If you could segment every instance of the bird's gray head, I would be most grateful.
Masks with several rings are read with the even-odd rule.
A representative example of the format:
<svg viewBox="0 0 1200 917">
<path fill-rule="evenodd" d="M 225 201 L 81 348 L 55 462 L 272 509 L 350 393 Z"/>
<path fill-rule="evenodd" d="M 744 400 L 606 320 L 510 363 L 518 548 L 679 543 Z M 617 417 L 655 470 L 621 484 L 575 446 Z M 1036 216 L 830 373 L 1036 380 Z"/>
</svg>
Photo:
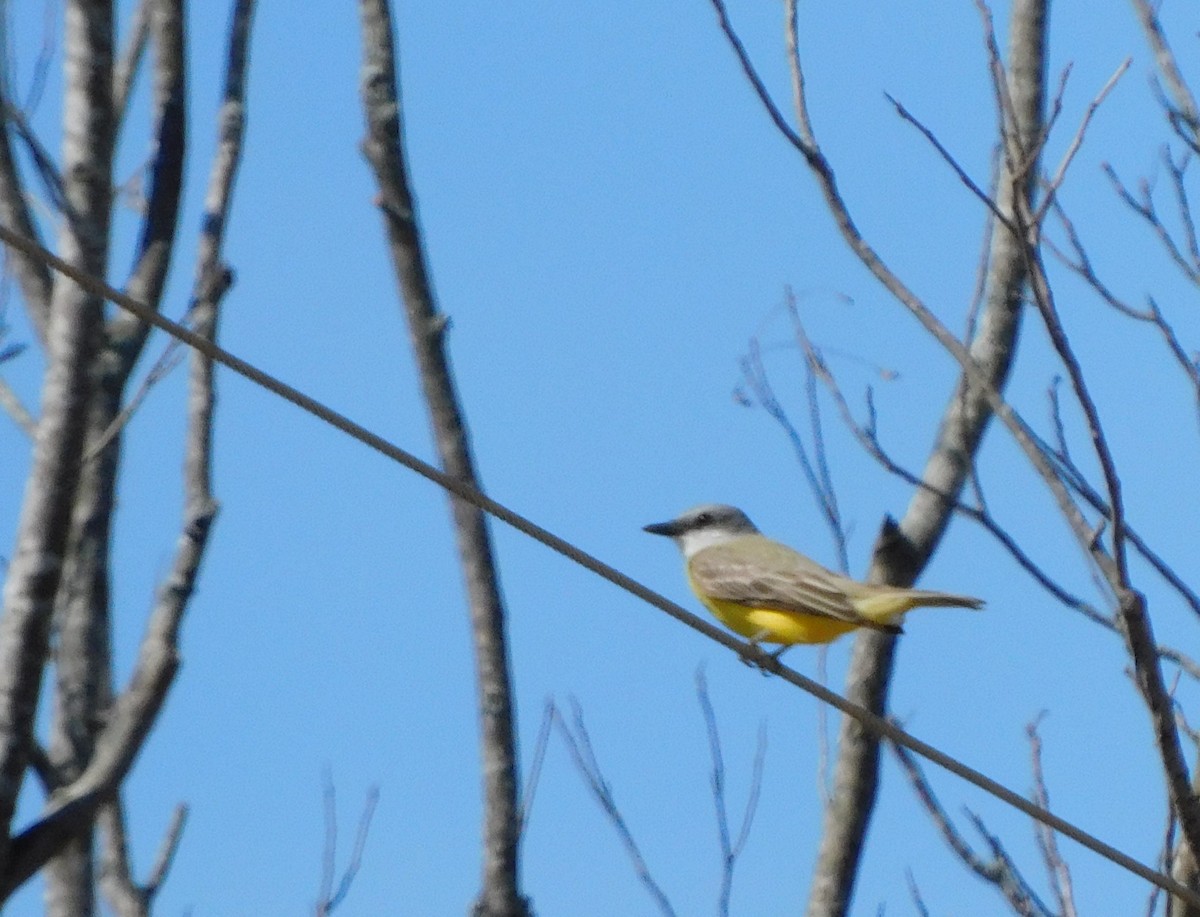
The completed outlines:
<svg viewBox="0 0 1200 917">
<path fill-rule="evenodd" d="M 733 506 L 718 504 L 706 504 L 692 508 L 673 520 L 645 526 L 643 531 L 672 538 L 687 557 L 707 547 L 725 542 L 739 536 L 758 533 L 757 529 L 744 512 Z"/>
</svg>

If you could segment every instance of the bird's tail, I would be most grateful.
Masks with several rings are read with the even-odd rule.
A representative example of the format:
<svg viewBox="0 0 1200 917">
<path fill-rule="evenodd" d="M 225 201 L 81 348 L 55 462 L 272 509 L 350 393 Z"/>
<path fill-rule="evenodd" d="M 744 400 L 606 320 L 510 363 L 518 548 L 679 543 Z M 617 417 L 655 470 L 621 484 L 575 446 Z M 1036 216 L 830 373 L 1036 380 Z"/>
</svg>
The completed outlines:
<svg viewBox="0 0 1200 917">
<path fill-rule="evenodd" d="M 872 595 L 858 597 L 854 602 L 856 611 L 863 616 L 885 624 L 893 617 L 915 608 L 924 607 L 959 607 L 977 610 L 983 607 L 984 602 L 978 598 L 962 595 L 923 590 L 900 589 L 890 590 L 881 589 Z"/>
<path fill-rule="evenodd" d="M 985 603 L 982 599 L 964 595 L 922 590 L 909 590 L 909 598 L 913 600 L 909 608 L 926 607 L 959 607 L 974 610 L 981 610 Z"/>
</svg>

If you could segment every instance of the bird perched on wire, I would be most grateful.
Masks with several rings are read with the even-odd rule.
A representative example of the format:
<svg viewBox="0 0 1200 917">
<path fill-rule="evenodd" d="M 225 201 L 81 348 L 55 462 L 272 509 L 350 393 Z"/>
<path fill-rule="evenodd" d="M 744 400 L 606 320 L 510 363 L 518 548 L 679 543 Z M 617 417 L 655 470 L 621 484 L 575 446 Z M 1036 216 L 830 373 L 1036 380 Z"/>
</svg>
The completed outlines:
<svg viewBox="0 0 1200 917">
<path fill-rule="evenodd" d="M 787 645 L 827 643 L 852 630 L 863 628 L 900 634 L 903 613 L 918 607 L 957 607 L 980 609 L 983 601 L 969 596 L 859 582 L 830 570 L 785 545 L 763 536 L 743 511 L 729 505 L 711 504 L 695 507 L 672 521 L 645 526 L 644 531 L 672 538 L 683 553 L 687 578 L 694 593 L 725 626 L 753 642 Z"/>
</svg>

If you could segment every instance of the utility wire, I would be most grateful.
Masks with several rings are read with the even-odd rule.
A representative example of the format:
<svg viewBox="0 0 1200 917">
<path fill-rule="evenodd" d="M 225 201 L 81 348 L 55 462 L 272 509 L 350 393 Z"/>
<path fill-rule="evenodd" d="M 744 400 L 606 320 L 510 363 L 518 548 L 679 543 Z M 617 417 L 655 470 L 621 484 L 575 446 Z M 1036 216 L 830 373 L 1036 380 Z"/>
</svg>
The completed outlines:
<svg viewBox="0 0 1200 917">
<path fill-rule="evenodd" d="M 785 665 L 753 644 L 744 643 L 597 558 L 515 512 L 462 481 L 447 474 L 295 388 L 265 372 L 178 323 L 82 271 L 32 241 L 0 224 L 0 240 L 26 255 L 39 260 L 75 281 L 83 290 L 110 301 L 240 375 L 479 508 L 740 655 L 744 659 L 799 688 L 854 719 L 874 733 L 921 756 L 1132 873 L 1195 907 L 1200 907 L 1200 895 L 1169 876 L 1155 870 L 956 759 L 906 732 L 894 723 L 853 702 Z"/>
</svg>

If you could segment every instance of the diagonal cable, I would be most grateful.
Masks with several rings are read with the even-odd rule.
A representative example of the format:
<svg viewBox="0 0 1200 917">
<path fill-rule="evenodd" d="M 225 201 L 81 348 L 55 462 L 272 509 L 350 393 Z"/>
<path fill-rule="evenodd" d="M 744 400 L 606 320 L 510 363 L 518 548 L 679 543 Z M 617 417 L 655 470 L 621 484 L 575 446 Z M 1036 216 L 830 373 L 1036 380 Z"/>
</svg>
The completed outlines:
<svg viewBox="0 0 1200 917">
<path fill-rule="evenodd" d="M 418 474 L 733 651 L 751 663 L 801 689 L 861 723 L 866 729 L 914 752 L 1095 853 L 1195 907 L 1200 907 L 1200 893 L 1153 869 L 940 750 L 915 737 L 894 724 L 781 663 L 769 653 L 737 639 L 590 554 L 362 426 L 292 386 L 272 376 L 194 332 L 77 268 L 7 227 L 0 224 L 0 241 L 64 274 L 90 293 L 108 300 L 252 382 L 322 420 L 347 435 Z"/>
</svg>

